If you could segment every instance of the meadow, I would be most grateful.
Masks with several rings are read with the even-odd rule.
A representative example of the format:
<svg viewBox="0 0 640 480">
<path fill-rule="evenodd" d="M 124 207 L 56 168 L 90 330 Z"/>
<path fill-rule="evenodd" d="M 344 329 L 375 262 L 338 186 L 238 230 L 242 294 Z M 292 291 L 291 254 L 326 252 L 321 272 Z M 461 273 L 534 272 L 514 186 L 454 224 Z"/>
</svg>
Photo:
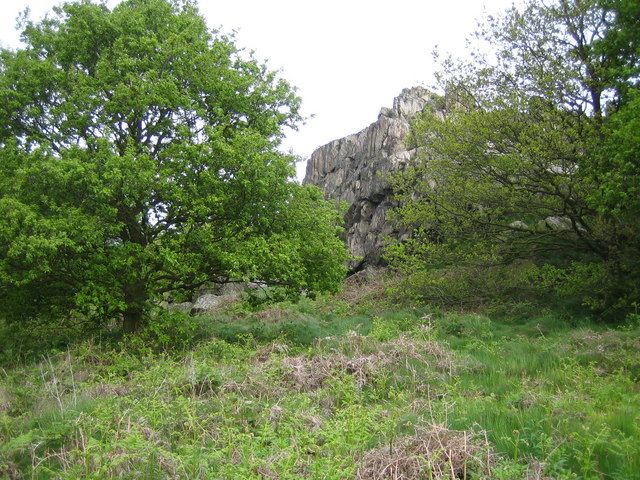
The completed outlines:
<svg viewBox="0 0 640 480">
<path fill-rule="evenodd" d="M 615 329 L 522 304 L 476 312 L 442 312 L 431 308 L 394 304 L 381 285 L 354 285 L 341 294 L 249 311 L 241 303 L 209 316 L 191 317 L 176 313 L 117 343 L 104 338 L 76 343 L 37 358 L 18 360 L 0 370 L 0 478 L 103 478 L 380 479 L 385 478 L 544 479 L 640 479 L 640 326 L 632 321 Z"/>
</svg>

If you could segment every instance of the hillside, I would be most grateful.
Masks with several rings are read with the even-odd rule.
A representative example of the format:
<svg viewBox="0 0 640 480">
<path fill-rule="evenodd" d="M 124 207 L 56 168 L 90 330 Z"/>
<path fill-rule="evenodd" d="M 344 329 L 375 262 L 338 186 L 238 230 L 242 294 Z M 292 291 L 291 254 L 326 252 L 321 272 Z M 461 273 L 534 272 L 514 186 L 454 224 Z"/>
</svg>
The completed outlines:
<svg viewBox="0 0 640 480">
<path fill-rule="evenodd" d="M 394 282 L 380 280 L 348 286 L 339 296 L 282 305 L 249 314 L 239 305 L 209 317 L 176 316 L 171 327 L 153 322 L 146 331 L 119 344 L 94 339 L 0 371 L 0 478 L 135 478 L 342 479 L 423 478 L 560 479 L 579 478 L 640 479 L 640 396 L 638 392 L 640 357 L 638 324 L 612 329 L 521 306 L 508 312 L 449 314 L 392 303 Z"/>
<path fill-rule="evenodd" d="M 27 10 L 17 23 L 22 44 L 15 49 L 0 47 L 0 479 L 137 479 L 640 480 L 640 2 L 636 0 L 528 0 L 482 20 L 467 38 L 466 57 L 458 59 L 436 48 L 430 87 L 407 88 L 364 129 L 322 145 L 311 155 L 302 185 L 294 177 L 299 156 L 285 145 L 308 118 L 296 87 L 224 29 L 212 28 L 194 0 L 68 0 L 40 20 L 29 20 Z M 299 50 L 334 79 L 350 76 L 335 59 Z M 377 70 L 395 75 L 396 49 L 374 51 Z M 358 42 L 341 46 L 351 59 L 367 58 L 368 41 L 350 34 Z M 334 119 L 354 111 L 356 103 L 343 102 Z M 283 49 L 297 37 L 284 31 Z M 328 81 L 323 93 L 335 95 Z"/>
</svg>

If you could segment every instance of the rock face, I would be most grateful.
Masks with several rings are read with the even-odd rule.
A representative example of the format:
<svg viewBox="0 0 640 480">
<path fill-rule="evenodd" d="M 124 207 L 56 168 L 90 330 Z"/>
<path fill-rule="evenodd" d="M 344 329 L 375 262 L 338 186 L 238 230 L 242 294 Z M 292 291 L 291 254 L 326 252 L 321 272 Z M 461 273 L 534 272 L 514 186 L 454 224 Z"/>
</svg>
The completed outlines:
<svg viewBox="0 0 640 480">
<path fill-rule="evenodd" d="M 436 106 L 436 96 L 424 88 L 415 87 L 403 90 L 394 100 L 392 108 L 382 108 L 376 121 L 360 132 L 331 142 L 315 150 L 308 162 L 304 182 L 316 185 L 322 189 L 326 197 L 346 202 L 349 206 L 345 216 L 347 245 L 352 255 L 358 258 L 352 269 L 356 271 L 368 265 L 378 265 L 382 263 L 380 257 L 386 236 L 402 236 L 387 219 L 387 212 L 394 206 L 386 176 L 390 173 L 403 169 L 407 162 L 416 156 L 417 151 L 407 149 L 403 140 L 410 130 L 410 120 L 428 105 Z"/>
</svg>

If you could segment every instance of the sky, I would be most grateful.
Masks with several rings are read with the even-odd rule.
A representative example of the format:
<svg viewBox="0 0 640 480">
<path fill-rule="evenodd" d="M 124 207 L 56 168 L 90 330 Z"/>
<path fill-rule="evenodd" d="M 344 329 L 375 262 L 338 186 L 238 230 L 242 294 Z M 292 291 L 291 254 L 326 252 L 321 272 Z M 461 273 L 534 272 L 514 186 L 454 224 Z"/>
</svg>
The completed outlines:
<svg viewBox="0 0 640 480">
<path fill-rule="evenodd" d="M 341 0 L 305 1 L 299 0 L 199 0 L 200 9 L 210 26 L 225 32 L 236 31 L 237 45 L 255 52 L 256 57 L 264 61 L 297 88 L 303 102 L 302 114 L 308 119 L 296 132 L 289 131 L 282 147 L 306 160 L 314 149 L 333 140 L 361 130 L 374 121 L 382 106 L 391 106 L 393 99 L 404 88 L 420 85 L 429 86 L 433 81 L 434 64 L 431 53 L 436 46 L 444 53 L 465 57 L 465 36 L 474 30 L 477 19 L 487 13 L 497 13 L 512 5 L 512 0 Z M 17 16 L 28 6 L 33 20 L 40 18 L 62 0 L 0 0 L 0 46 L 7 48 L 19 48 L 19 35 L 15 28 Z M 297 165 L 299 179 L 304 176 L 304 161 Z M 119 0 L 108 0 L 107 5 L 114 6 Z"/>
</svg>

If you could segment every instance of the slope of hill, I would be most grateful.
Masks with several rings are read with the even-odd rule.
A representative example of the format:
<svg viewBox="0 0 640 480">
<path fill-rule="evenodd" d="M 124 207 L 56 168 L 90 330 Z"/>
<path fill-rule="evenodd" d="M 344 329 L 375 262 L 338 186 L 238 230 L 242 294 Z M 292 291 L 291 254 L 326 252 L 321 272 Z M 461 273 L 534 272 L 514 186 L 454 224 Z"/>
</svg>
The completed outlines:
<svg viewBox="0 0 640 480">
<path fill-rule="evenodd" d="M 348 286 L 340 296 L 274 307 L 249 314 L 238 305 L 213 317 L 188 317 L 177 313 L 171 326 L 152 323 L 142 334 L 128 337 L 120 346 L 94 340 L 0 370 L 0 478 L 203 478 L 274 479 L 491 478 L 500 479 L 583 478 L 640 479 L 640 398 L 637 381 L 640 376 L 639 326 L 611 329 L 561 318 L 549 311 L 523 311 L 450 314 L 392 304 L 389 284 L 379 281 Z"/>
</svg>

